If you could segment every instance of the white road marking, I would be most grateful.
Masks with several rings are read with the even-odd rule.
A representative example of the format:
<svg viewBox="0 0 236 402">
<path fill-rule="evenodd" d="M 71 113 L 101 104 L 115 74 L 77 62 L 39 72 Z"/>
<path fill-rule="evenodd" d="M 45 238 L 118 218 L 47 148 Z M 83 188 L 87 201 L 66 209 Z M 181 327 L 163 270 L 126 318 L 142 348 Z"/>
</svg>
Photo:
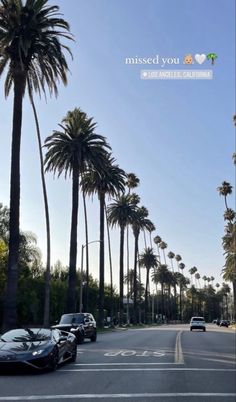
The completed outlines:
<svg viewBox="0 0 236 402">
<path fill-rule="evenodd" d="M 199 368 L 181 368 L 175 367 L 177 368 L 113 368 L 115 369 L 109 368 L 105 369 L 101 368 L 95 369 L 60 369 L 57 373 L 64 372 L 93 372 L 108 372 L 115 371 L 113 372 L 124 371 L 188 371 L 192 372 L 196 371 L 217 372 L 236 372 L 236 369 L 229 369 Z"/>
<path fill-rule="evenodd" d="M 73 365 L 70 365 L 70 367 L 79 366 L 83 366 L 81 367 L 88 366 L 115 366 L 132 365 L 169 365 L 177 364 L 179 363 L 165 362 L 155 362 L 147 363 L 149 362 L 142 363 L 136 362 L 132 362 L 126 363 L 128 362 L 124 362 L 122 363 L 86 363 L 82 364 L 77 363 Z"/>
<path fill-rule="evenodd" d="M 120 398 L 163 398 L 168 397 L 168 398 L 172 397 L 176 398 L 177 397 L 187 397 L 185 398 L 194 397 L 235 397 L 236 393 L 197 393 L 191 392 L 193 393 L 143 393 L 137 394 L 139 393 L 127 394 L 78 394 L 56 395 L 46 395 L 14 396 L 10 396 L 0 397 L 0 401 L 19 401 L 42 400 L 52 400 L 59 399 L 57 400 L 67 399 L 65 400 L 72 399 L 100 399 L 107 398 L 105 399 Z"/>
<path fill-rule="evenodd" d="M 184 363 L 183 353 L 182 350 L 181 341 L 181 337 L 182 331 L 178 332 L 176 339 L 175 352 L 175 363 L 182 364 Z"/>
<path fill-rule="evenodd" d="M 114 351 L 110 351 L 104 354 L 104 356 L 111 357 L 121 356 L 126 357 L 136 356 L 137 357 L 151 357 L 149 356 L 156 357 L 161 357 L 165 356 L 165 352 L 163 351 L 153 350 L 155 351 L 149 350 L 142 350 L 142 351 L 123 349 L 124 350 Z"/>
</svg>

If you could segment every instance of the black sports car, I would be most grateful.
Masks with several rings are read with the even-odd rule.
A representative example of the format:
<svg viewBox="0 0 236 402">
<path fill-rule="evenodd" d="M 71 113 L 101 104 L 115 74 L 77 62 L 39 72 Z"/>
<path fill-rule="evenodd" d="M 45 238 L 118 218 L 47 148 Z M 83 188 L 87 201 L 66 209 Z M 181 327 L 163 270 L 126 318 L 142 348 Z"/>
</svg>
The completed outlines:
<svg viewBox="0 0 236 402">
<path fill-rule="evenodd" d="M 60 363 L 67 361 L 76 361 L 77 347 L 76 337 L 72 334 L 56 329 L 30 328 L 24 329 L 15 329 L 7 332 L 1 336 L 0 343 L 0 367 L 7 367 L 20 366 L 31 367 L 37 369 L 46 369 L 55 370 Z"/>
</svg>

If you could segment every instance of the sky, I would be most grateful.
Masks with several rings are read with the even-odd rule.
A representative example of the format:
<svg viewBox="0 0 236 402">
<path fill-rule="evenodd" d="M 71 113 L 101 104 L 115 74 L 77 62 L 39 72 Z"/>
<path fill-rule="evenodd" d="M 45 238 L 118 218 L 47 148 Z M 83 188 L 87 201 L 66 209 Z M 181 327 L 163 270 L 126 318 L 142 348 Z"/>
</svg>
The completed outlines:
<svg viewBox="0 0 236 402">
<path fill-rule="evenodd" d="M 224 233 L 224 202 L 215 189 L 225 180 L 234 185 L 234 171 L 232 157 L 235 147 L 235 134 L 232 119 L 235 110 L 235 0 L 142 0 L 56 0 L 48 3 L 58 5 L 64 19 L 68 21 L 75 40 L 70 46 L 73 54 L 73 60 L 68 57 L 70 70 L 67 87 L 59 86 L 59 97 L 55 98 L 35 98 L 43 141 L 53 132 L 69 110 L 80 107 L 97 122 L 97 132 L 107 138 L 118 164 L 127 172 L 134 172 L 140 180 L 140 185 L 135 191 L 141 196 L 141 204 L 147 207 L 150 218 L 157 228 L 152 237 L 158 234 L 168 245 L 167 250 L 181 255 L 186 267 L 184 273 L 189 276 L 188 270 L 193 266 L 197 267 L 200 275 L 213 276 L 222 284 L 221 272 L 224 262 L 221 238 Z M 45 263 L 46 247 L 45 224 L 38 152 L 35 127 L 29 101 L 25 95 L 23 114 L 21 158 L 21 230 L 35 232 Z M 64 265 L 68 265 L 71 206 L 71 180 L 46 174 L 50 211 L 52 246 L 52 263 L 61 260 Z M 4 99 L 4 76 L 0 81 L 0 202 L 9 206 L 10 161 L 12 114 L 12 95 Z M 213 70 L 212 80 L 154 80 L 140 79 L 141 69 L 166 70 L 180 69 Z M 97 199 L 88 202 L 90 242 L 99 239 L 99 211 Z M 175 59 L 178 65 L 136 65 L 126 64 L 126 57 L 156 58 Z M 118 285 L 119 267 L 119 229 L 111 232 L 114 279 Z M 78 241 L 78 270 L 80 266 L 81 246 L 85 243 L 82 203 L 79 214 Z M 91 272 L 98 279 L 98 257 L 99 243 L 90 244 Z M 213 66 L 208 59 L 201 66 L 194 58 L 196 54 L 208 54 L 213 52 L 218 56 Z M 184 57 L 189 54 L 193 56 L 194 65 L 183 65 Z M 109 281 L 108 256 L 106 252 L 106 267 L 105 280 Z M 130 237 L 130 268 L 133 264 L 132 241 Z M 234 208 L 233 194 L 228 202 Z M 141 237 L 140 250 L 145 246 Z"/>
</svg>

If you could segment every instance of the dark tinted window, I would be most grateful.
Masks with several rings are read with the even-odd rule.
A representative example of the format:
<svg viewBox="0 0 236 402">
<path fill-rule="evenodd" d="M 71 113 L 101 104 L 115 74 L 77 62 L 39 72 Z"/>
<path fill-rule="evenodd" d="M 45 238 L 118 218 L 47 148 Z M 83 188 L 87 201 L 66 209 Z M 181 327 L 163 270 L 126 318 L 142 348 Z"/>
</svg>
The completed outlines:
<svg viewBox="0 0 236 402">
<path fill-rule="evenodd" d="M 0 339 L 6 342 L 25 342 L 42 341 L 51 339 L 51 331 L 47 329 L 43 329 L 36 328 L 32 329 L 20 329 L 12 330 L 4 334 Z"/>
<path fill-rule="evenodd" d="M 83 314 L 66 314 L 61 317 L 60 324 L 80 324 L 84 322 L 84 318 Z"/>
<path fill-rule="evenodd" d="M 198 321 L 199 322 L 204 321 L 204 318 L 200 317 L 193 317 L 191 321 Z"/>
</svg>

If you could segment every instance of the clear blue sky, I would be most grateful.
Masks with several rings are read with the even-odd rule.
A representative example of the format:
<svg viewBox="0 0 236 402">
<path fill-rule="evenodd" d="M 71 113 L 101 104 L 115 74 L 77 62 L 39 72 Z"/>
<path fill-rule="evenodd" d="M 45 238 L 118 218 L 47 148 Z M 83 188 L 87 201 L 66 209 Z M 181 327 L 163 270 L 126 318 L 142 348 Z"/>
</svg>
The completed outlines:
<svg viewBox="0 0 236 402">
<path fill-rule="evenodd" d="M 221 240 L 224 230 L 223 212 L 224 204 L 216 189 L 224 179 L 234 184 L 234 171 L 232 160 L 234 149 L 234 132 L 232 117 L 235 111 L 235 17 L 234 0 L 145 0 L 57 0 L 49 3 L 59 5 L 65 19 L 69 22 L 76 41 L 71 47 L 74 57 L 70 63 L 69 85 L 65 88 L 61 86 L 58 99 L 36 100 L 43 140 L 55 130 L 67 111 L 79 106 L 98 123 L 98 132 L 107 137 L 119 165 L 128 172 L 134 172 L 140 179 L 140 185 L 137 191 L 141 198 L 141 203 L 146 206 L 157 229 L 154 235 L 159 234 L 168 244 L 168 249 L 181 255 L 187 270 L 195 265 L 201 275 L 215 276 L 218 281 L 222 282 L 220 275 L 224 262 Z M 33 231 L 38 237 L 38 245 L 42 249 L 44 258 L 46 249 L 44 219 L 39 163 L 35 129 L 28 101 L 25 96 L 22 136 L 21 181 L 21 229 Z M 213 68 L 214 80 L 173 80 L 165 81 L 140 79 L 141 66 L 125 65 L 125 58 L 137 56 L 144 57 L 180 57 L 181 64 L 176 68 L 187 68 L 182 65 L 184 55 L 215 52 L 219 57 L 213 67 L 208 60 L 200 68 Z M 52 263 L 59 259 L 68 265 L 71 204 L 71 182 L 62 178 L 58 180 L 47 174 L 47 183 L 51 216 L 52 246 Z M 9 184 L 12 107 L 12 96 L 4 100 L 3 79 L 0 83 L 1 97 L 0 116 L 1 126 L 0 149 L 0 201 L 9 206 Z M 99 225 L 98 204 L 95 197 L 93 203 L 89 205 L 90 240 L 99 239 Z M 118 280 L 118 230 L 112 233 L 115 279 Z M 91 245 L 92 273 L 98 277 L 98 244 Z M 80 264 L 80 248 L 84 240 L 83 217 L 81 208 L 78 235 L 78 267 Z M 109 278 L 107 265 L 106 280 Z M 232 195 L 230 203 L 234 206 Z"/>
</svg>

